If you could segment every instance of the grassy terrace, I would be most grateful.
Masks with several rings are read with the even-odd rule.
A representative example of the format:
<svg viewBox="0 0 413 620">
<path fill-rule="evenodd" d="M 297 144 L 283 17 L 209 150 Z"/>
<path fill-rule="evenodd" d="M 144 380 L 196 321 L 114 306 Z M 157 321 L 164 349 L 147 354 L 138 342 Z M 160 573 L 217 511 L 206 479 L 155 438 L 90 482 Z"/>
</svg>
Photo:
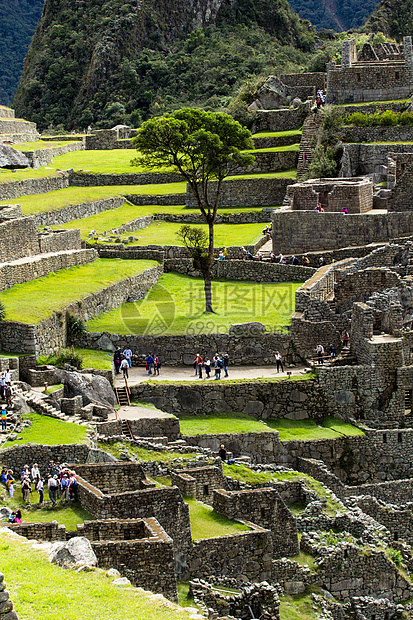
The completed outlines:
<svg viewBox="0 0 413 620">
<path fill-rule="evenodd" d="M 20 445 L 26 443 L 34 443 L 52 445 L 78 443 L 86 443 L 87 437 L 87 428 L 74 423 L 66 422 L 31 412 L 23 416 L 23 419 L 32 421 L 32 425 L 23 429 L 18 435 L 19 439 L 12 442 L 8 441 L 3 445 L 8 448 L 16 445 Z"/>
<path fill-rule="evenodd" d="M 395 100 L 373 101 L 359 102 L 355 103 L 337 104 L 338 106 L 355 107 L 360 107 L 373 104 L 376 105 L 385 105 L 393 103 L 410 103 L 410 99 L 395 99 Z"/>
<path fill-rule="evenodd" d="M 96 230 L 98 235 L 102 235 L 104 231 L 108 232 L 138 218 L 159 213 L 170 213 L 175 215 L 186 214 L 200 214 L 198 209 L 187 209 L 184 205 L 176 206 L 135 206 L 125 202 L 121 207 L 103 212 L 89 217 L 53 226 L 55 230 L 68 229 L 80 229 L 81 238 L 90 242 L 89 235 L 90 230 Z M 167 244 L 181 245 L 176 234 L 181 224 L 169 223 L 159 221 L 144 229 L 140 229 L 131 233 L 122 233 L 122 237 L 132 234 L 140 239 L 134 245 L 141 245 L 152 244 L 163 245 Z M 224 244 L 231 245 L 225 236 L 234 237 L 235 245 L 244 245 L 250 242 L 261 233 L 265 224 L 238 225 L 234 226 L 253 226 L 244 230 L 237 228 L 232 230 L 233 226 L 218 224 L 215 228 L 219 240 Z M 260 208 L 247 209 L 236 209 L 236 212 L 247 211 L 261 212 Z M 230 210 L 222 209 L 219 213 L 228 214 Z"/>
<path fill-rule="evenodd" d="M 41 140 L 34 142 L 28 142 L 16 144 L 13 144 L 13 148 L 17 150 L 23 151 L 42 150 L 46 149 L 59 147 L 74 143 L 74 141 L 66 141 L 62 139 L 61 141 L 53 141 L 49 142 Z"/>
<path fill-rule="evenodd" d="M 195 417 L 187 415 L 179 416 L 181 434 L 194 436 L 200 434 L 268 432 L 279 431 L 279 441 L 292 440 L 308 441 L 322 439 L 332 439 L 344 436 L 360 436 L 364 435 L 363 431 L 340 420 L 327 416 L 319 426 L 311 419 L 297 421 L 285 419 L 265 420 L 258 420 L 252 416 L 239 412 L 226 412 L 224 413 L 215 413 L 207 416 Z"/>
<path fill-rule="evenodd" d="M 299 151 L 299 143 L 298 143 L 290 145 L 276 147 L 260 148 L 251 149 L 251 150 L 247 152 L 250 152 L 254 154 L 257 153 L 276 152 L 295 151 Z"/>
<path fill-rule="evenodd" d="M 188 504 L 191 526 L 191 532 L 193 540 L 209 538 L 217 536 L 223 536 L 248 531 L 251 529 L 243 524 L 230 520 L 214 511 L 211 507 L 204 504 L 191 498 L 185 498 L 185 502 Z"/>
<path fill-rule="evenodd" d="M 212 283 L 212 296 L 215 313 L 211 316 L 204 313 L 204 284 L 203 280 L 175 273 L 168 273 L 162 275 L 155 286 L 150 290 L 145 299 L 134 303 L 127 303 L 112 311 L 102 314 L 86 324 L 89 332 L 104 331 L 120 334 L 137 334 L 142 335 L 146 333 L 176 335 L 207 333 L 227 333 L 231 324 L 253 320 L 263 322 L 268 330 L 281 329 L 291 321 L 295 302 L 294 293 L 301 283 L 260 283 L 215 279 Z M 7 301 L 4 297 L 5 304 L 7 310 Z"/>
<path fill-rule="evenodd" d="M 261 131 L 256 133 L 251 137 L 256 138 L 279 137 L 286 137 L 295 136 L 299 137 L 303 134 L 301 129 L 295 129 L 297 130 L 275 131 Z"/>
<path fill-rule="evenodd" d="M 100 370 L 110 370 L 112 366 L 112 356 L 109 352 L 105 351 L 92 350 L 75 347 L 75 352 L 81 355 L 83 358 L 82 368 L 92 368 Z M 36 363 L 40 365 L 45 364 L 50 364 L 55 365 L 56 356 L 39 356 Z"/>
<path fill-rule="evenodd" d="M 53 620 L 60 618 L 67 620 L 100 620 L 105 617 L 114 620 L 123 620 L 127 618 L 139 618 L 139 620 L 190 620 L 191 614 L 172 604 L 165 605 L 162 601 L 151 600 L 146 594 L 133 588 L 124 588 L 120 594 L 119 588 L 111 584 L 112 579 L 108 578 L 104 571 L 80 572 L 68 571 L 50 563 L 44 553 L 3 534 L 0 534 L 0 553 L 2 569 L 5 574 L 10 597 L 21 620 Z"/>
<path fill-rule="evenodd" d="M 249 224 L 215 224 L 214 231 L 215 247 L 228 246 L 226 247 L 248 245 L 255 243 L 262 235 L 264 223 L 253 223 Z M 135 246 L 158 245 L 168 245 L 183 246 L 182 241 L 178 238 L 177 234 L 182 224 L 169 222 L 157 221 L 144 228 L 123 234 L 123 236 L 133 235 L 139 240 L 128 244 L 128 247 Z M 82 237 L 86 239 L 88 233 L 91 229 L 86 229 L 82 224 Z M 208 226 L 203 224 L 198 226 L 208 232 Z M 102 241 L 103 244 L 107 242 Z"/>
<path fill-rule="evenodd" d="M 2 293 L 2 299 L 6 309 L 6 320 L 35 324 L 48 317 L 55 311 L 59 310 L 70 304 L 80 300 L 87 295 L 104 289 L 110 285 L 140 273 L 147 269 L 156 265 L 156 261 L 144 261 L 105 259 L 98 259 L 91 263 L 62 270 L 23 284 L 16 285 Z"/>
</svg>

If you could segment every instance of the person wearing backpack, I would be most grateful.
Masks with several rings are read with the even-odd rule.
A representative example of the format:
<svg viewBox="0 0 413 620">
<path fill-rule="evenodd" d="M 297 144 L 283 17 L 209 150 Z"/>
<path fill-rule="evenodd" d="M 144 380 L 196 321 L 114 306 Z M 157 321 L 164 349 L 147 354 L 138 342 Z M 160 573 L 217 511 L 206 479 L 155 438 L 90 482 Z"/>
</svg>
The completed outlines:
<svg viewBox="0 0 413 620">
<path fill-rule="evenodd" d="M 225 377 L 227 377 L 229 376 L 228 371 L 229 357 L 228 353 L 225 353 L 223 356 L 223 368 L 225 373 Z"/>
<path fill-rule="evenodd" d="M 223 367 L 223 363 L 221 359 L 220 359 L 218 355 L 216 355 L 215 358 L 215 365 L 214 363 L 215 371 L 215 380 L 221 379 L 221 370 Z"/>
<path fill-rule="evenodd" d="M 56 502 L 57 490 L 58 486 L 57 475 L 53 475 L 55 476 L 49 478 L 48 483 L 48 488 L 49 498 L 53 505 L 53 507 L 56 506 Z"/>
</svg>

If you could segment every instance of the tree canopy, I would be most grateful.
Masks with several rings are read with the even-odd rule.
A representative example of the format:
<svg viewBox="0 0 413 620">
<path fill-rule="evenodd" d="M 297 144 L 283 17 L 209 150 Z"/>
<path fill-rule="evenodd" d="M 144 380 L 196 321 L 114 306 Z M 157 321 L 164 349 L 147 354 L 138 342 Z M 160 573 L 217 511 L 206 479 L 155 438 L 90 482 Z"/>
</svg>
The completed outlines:
<svg viewBox="0 0 413 620">
<path fill-rule="evenodd" d="M 250 131 L 243 127 L 228 114 L 189 108 L 184 108 L 169 115 L 144 121 L 133 143 L 143 157 L 133 161 L 150 169 L 167 167 L 180 174 L 187 182 L 205 221 L 209 225 L 208 264 L 203 273 L 205 283 L 206 311 L 211 313 L 211 270 L 214 248 L 214 225 L 219 204 L 222 181 L 230 174 L 231 168 L 251 165 L 254 160 L 253 154 L 244 150 L 254 148 Z"/>
</svg>

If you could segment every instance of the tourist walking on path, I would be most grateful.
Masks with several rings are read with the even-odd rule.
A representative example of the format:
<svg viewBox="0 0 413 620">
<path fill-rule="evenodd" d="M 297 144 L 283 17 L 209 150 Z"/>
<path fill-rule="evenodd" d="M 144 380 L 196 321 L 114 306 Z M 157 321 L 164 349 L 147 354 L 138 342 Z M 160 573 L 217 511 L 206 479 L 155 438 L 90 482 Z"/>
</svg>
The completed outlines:
<svg viewBox="0 0 413 620">
<path fill-rule="evenodd" d="M 158 375 L 159 377 L 160 372 L 161 364 L 158 356 L 156 354 L 154 357 L 154 375 Z"/>
<path fill-rule="evenodd" d="M 275 356 L 277 371 L 278 374 L 280 371 L 280 366 L 281 368 L 281 372 L 284 372 L 281 353 L 278 351 L 276 351 Z"/>
<path fill-rule="evenodd" d="M 215 360 L 214 364 L 215 370 L 215 380 L 217 380 L 221 379 L 221 370 L 223 367 L 223 363 L 222 361 L 217 354 L 214 359 Z"/>
<path fill-rule="evenodd" d="M 128 370 L 129 366 L 127 360 L 124 358 L 121 362 L 120 369 L 121 369 L 123 373 L 123 377 L 127 379 L 128 377 Z"/>
<path fill-rule="evenodd" d="M 148 356 L 146 358 L 146 362 L 148 370 L 148 375 L 151 375 L 152 373 L 152 367 L 154 362 L 154 358 L 152 352 L 149 352 Z"/>
<path fill-rule="evenodd" d="M 226 352 L 223 356 L 223 368 L 225 373 L 225 377 L 229 377 L 228 372 L 229 356 Z"/>
<path fill-rule="evenodd" d="M 114 360 L 115 372 L 116 374 L 120 374 L 120 367 L 122 356 L 122 354 L 120 348 L 118 347 L 114 353 Z"/>
<path fill-rule="evenodd" d="M 127 362 L 130 368 L 132 367 L 132 361 L 131 363 L 132 356 L 132 352 L 130 348 L 128 347 L 123 351 L 123 355 Z"/>
<path fill-rule="evenodd" d="M 1 410 L 1 427 L 2 431 L 6 432 L 7 428 L 7 410 L 6 405 L 2 405 Z"/>
<path fill-rule="evenodd" d="M 13 498 L 14 494 L 14 487 L 15 481 L 13 476 L 13 472 L 10 468 L 7 473 L 6 483 L 6 487 L 9 493 L 10 498 Z"/>
<path fill-rule="evenodd" d="M 199 375 L 198 374 L 198 372 L 199 366 L 198 361 L 200 357 L 200 355 L 201 354 L 197 353 L 194 358 L 194 364 L 195 376 Z M 201 360 L 201 365 L 202 363 L 202 358 Z"/>
<path fill-rule="evenodd" d="M 343 333 L 342 337 L 343 343 L 343 347 L 344 349 L 348 349 L 349 338 L 350 338 L 347 330 L 344 330 Z"/>
<path fill-rule="evenodd" d="M 199 354 L 197 362 L 198 370 L 198 374 L 200 379 L 202 379 L 202 367 L 203 361 L 201 356 Z"/>
<path fill-rule="evenodd" d="M 323 355 L 324 357 L 324 348 L 320 343 L 316 348 L 316 353 L 318 360 L 318 364 L 323 364 L 324 362 Z"/>
</svg>

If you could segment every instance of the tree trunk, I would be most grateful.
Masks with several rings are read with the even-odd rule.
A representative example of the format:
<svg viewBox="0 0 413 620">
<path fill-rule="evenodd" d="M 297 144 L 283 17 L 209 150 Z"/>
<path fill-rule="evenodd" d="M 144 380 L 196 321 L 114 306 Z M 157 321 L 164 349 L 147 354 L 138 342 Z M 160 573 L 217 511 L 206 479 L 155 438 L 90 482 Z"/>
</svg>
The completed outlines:
<svg viewBox="0 0 413 620">
<path fill-rule="evenodd" d="M 212 280 L 210 276 L 205 274 L 204 276 L 204 280 L 205 302 L 205 312 L 208 313 L 213 313 L 212 304 L 212 287 L 211 289 Z"/>
</svg>

